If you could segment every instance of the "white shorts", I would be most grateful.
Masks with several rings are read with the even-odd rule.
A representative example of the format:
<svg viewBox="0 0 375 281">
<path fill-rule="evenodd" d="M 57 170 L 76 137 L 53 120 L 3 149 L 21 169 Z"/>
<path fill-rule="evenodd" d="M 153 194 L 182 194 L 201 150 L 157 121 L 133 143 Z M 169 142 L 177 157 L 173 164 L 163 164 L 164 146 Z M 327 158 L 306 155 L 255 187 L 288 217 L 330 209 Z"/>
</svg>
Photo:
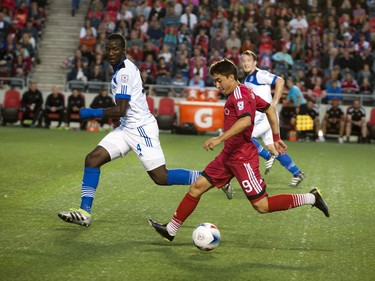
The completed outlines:
<svg viewBox="0 0 375 281">
<path fill-rule="evenodd" d="M 266 114 L 263 113 L 259 119 L 258 121 L 257 119 L 253 130 L 252 137 L 257 138 L 261 138 L 263 142 L 266 146 L 274 143 L 273 138 L 272 131 L 266 115 Z"/>
<path fill-rule="evenodd" d="M 165 159 L 163 151 L 160 144 L 159 135 L 159 129 L 156 121 L 137 128 L 127 128 L 122 126 L 118 127 L 105 136 L 99 143 L 98 145 L 106 149 L 108 152 L 112 160 L 125 156 L 129 151 L 133 150 L 138 156 L 146 171 L 150 171 L 165 164 Z"/>
<path fill-rule="evenodd" d="M 269 145 L 274 143 L 273 139 L 272 132 L 271 128 L 268 122 L 268 119 L 266 119 L 264 120 L 254 127 L 252 135 L 252 137 L 257 138 L 261 138 L 264 144 L 265 145 Z"/>
</svg>

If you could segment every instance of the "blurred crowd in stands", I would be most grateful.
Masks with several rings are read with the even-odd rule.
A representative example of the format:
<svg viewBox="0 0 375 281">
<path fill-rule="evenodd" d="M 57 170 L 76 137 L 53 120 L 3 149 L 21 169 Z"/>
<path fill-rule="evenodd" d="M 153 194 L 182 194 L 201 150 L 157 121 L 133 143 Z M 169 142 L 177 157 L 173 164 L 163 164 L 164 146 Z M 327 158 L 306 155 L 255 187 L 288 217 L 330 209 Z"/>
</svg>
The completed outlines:
<svg viewBox="0 0 375 281">
<path fill-rule="evenodd" d="M 258 67 L 271 71 L 284 77 L 292 76 L 296 85 L 313 99 L 319 98 L 326 104 L 331 93 L 341 99 L 346 93 L 372 95 L 374 85 L 375 1 L 321 0 L 264 1 L 238 0 L 166 0 L 91 0 L 85 21 L 79 33 L 79 46 L 74 54 L 62 64 L 67 71 L 67 80 L 96 81 L 110 82 L 111 70 L 104 57 L 104 41 L 107 35 L 113 32 L 122 33 L 128 41 L 127 56 L 138 65 L 146 84 L 166 84 L 181 86 L 195 85 L 204 86 L 211 86 L 212 82 L 208 74 L 208 68 L 210 64 L 225 57 L 233 60 L 236 64 L 240 64 L 240 56 L 243 51 L 249 49 L 257 53 L 259 57 Z"/>
<path fill-rule="evenodd" d="M 173 85 L 173 96 L 184 96 L 184 87 L 196 87 L 201 88 L 213 86 L 208 72 L 210 64 L 223 58 L 232 59 L 239 67 L 240 82 L 247 75 L 242 71 L 240 58 L 243 51 L 251 50 L 258 54 L 258 66 L 286 79 L 285 95 L 280 116 L 282 129 L 295 130 L 301 104 L 313 121 L 312 137 L 323 142 L 326 134 L 333 130 L 339 137 L 339 143 L 352 134 L 352 126 L 363 141 L 371 128 L 366 126 L 366 110 L 357 103 L 356 95 L 360 95 L 362 105 L 365 96 L 369 96 L 370 105 L 374 106 L 375 40 L 375 1 L 327 0 L 292 1 L 252 0 L 90 0 L 86 16 L 77 35 L 78 46 L 74 54 L 62 63 L 68 82 L 78 81 L 83 83 L 96 82 L 107 84 L 111 81 L 112 69 L 104 56 L 104 43 L 107 36 L 114 32 L 121 33 L 127 40 L 127 55 L 139 68 L 146 85 Z M 47 14 L 46 7 L 48 0 L 0 0 L 0 77 L 27 77 L 32 65 L 38 62 L 38 44 Z M 48 128 L 53 120 L 57 121 L 59 126 L 65 122 L 67 127 L 71 121 L 81 122 L 81 130 L 87 126 L 76 116 L 80 107 L 85 106 L 84 95 L 73 86 L 66 106 L 59 89 L 54 86 L 43 107 L 43 98 L 36 98 L 42 94 L 33 94 L 34 98 L 27 102 L 26 94 L 36 92 L 35 83 L 30 83 L 29 88 L 23 95 L 21 125 L 27 119 L 32 119 L 31 126 L 41 126 L 44 118 L 44 126 Z M 108 95 L 108 87 L 99 88 L 96 100 L 98 104 L 89 106 L 102 106 L 111 99 Z M 320 125 L 316 102 L 332 104 Z M 346 104 L 350 106 L 346 112 L 336 109 L 346 96 L 350 98 Z M 77 0 L 72 2 L 72 16 L 76 16 L 79 5 Z M 289 101 L 293 95 L 297 99 L 294 103 Z M 172 95 L 168 89 L 163 95 Z M 324 133 L 318 137 L 320 129 Z"/>
<path fill-rule="evenodd" d="M 39 63 L 38 54 L 38 44 L 41 37 L 47 14 L 46 6 L 48 5 L 48 0 L 0 0 L 0 77 L 7 78 L 19 78 L 26 79 L 31 70 L 33 65 Z M 3 79 L 1 83 L 9 83 L 10 80 Z"/>
</svg>

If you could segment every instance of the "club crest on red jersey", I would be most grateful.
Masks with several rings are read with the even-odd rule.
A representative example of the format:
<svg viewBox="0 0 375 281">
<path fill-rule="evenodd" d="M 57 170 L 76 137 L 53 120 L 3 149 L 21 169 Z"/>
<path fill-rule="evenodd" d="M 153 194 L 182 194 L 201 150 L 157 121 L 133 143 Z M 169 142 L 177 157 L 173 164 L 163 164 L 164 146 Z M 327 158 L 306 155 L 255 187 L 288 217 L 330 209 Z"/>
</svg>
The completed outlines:
<svg viewBox="0 0 375 281">
<path fill-rule="evenodd" d="M 244 101 L 239 101 L 238 103 L 237 101 L 237 106 L 240 111 L 242 111 L 244 108 Z"/>
</svg>

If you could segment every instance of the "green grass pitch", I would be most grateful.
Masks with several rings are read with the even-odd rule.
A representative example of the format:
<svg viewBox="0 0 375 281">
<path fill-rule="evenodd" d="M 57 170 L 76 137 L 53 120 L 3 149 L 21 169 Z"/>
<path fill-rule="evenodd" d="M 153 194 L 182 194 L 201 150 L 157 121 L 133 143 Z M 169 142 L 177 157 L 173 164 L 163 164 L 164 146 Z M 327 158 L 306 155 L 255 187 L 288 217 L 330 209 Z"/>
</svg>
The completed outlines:
<svg viewBox="0 0 375 281">
<path fill-rule="evenodd" d="M 261 215 L 254 211 L 242 193 L 237 182 L 233 181 L 235 191 L 233 200 L 229 201 L 220 190 L 212 190 L 204 195 L 194 214 L 188 219 L 172 243 L 165 243 L 148 224 L 147 218 L 151 217 L 160 222 L 167 222 L 187 190 L 188 186 L 159 187 L 152 182 L 133 153 L 106 165 L 101 170 L 102 175 L 93 207 L 93 222 L 89 229 L 63 222 L 57 216 L 57 212 L 79 206 L 83 163 L 85 155 L 94 148 L 105 133 L 96 133 L 1 127 L 0 132 L 0 279 L 5 281 L 12 280 L 127 280 L 174 280 L 178 281 L 211 280 L 219 281 L 224 280 L 298 280 L 375 280 L 375 182 L 374 178 L 375 158 L 375 146 L 352 144 L 287 142 L 290 154 L 296 163 L 306 173 L 306 180 L 297 188 L 289 188 L 291 175 L 277 163 L 265 178 L 269 194 L 307 192 L 314 187 L 319 187 L 330 208 L 331 218 L 326 218 L 319 210 L 306 206 L 284 212 Z M 203 143 L 209 136 L 188 136 L 161 134 L 161 140 L 169 168 L 202 169 L 219 152 L 220 148 L 207 152 L 203 150 Z M 193 228 L 201 222 L 215 223 L 221 231 L 222 240 L 218 248 L 210 252 L 199 251 L 192 243 L 191 236 Z M 261 170 L 264 171 L 264 162 L 260 161 Z"/>
</svg>

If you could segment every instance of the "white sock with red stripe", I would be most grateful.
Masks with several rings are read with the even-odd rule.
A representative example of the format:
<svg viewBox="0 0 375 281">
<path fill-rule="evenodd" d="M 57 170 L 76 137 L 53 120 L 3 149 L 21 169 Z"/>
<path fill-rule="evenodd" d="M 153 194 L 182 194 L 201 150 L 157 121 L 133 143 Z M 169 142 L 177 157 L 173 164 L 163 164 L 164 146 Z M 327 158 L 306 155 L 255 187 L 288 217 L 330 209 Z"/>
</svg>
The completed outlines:
<svg viewBox="0 0 375 281">
<path fill-rule="evenodd" d="M 177 232 L 180 227 L 181 227 L 182 223 L 174 219 L 172 219 L 167 225 L 167 229 L 169 234 L 172 235 L 176 235 Z"/>
<path fill-rule="evenodd" d="M 200 198 L 193 197 L 193 196 L 188 193 L 187 193 L 180 203 L 173 217 L 169 223 L 167 225 L 167 229 L 170 235 L 175 235 L 183 223 L 190 215 L 194 210 L 195 209 L 199 202 Z"/>
</svg>

